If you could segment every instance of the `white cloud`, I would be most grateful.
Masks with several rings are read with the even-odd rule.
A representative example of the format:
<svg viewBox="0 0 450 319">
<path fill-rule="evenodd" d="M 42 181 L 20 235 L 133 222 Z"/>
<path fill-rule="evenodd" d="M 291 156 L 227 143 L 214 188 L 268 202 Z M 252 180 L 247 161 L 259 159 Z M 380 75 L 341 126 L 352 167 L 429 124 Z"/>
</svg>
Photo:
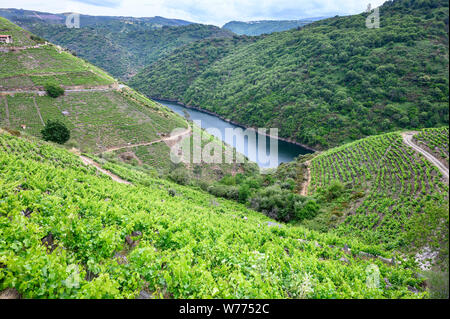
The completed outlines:
<svg viewBox="0 0 450 319">
<path fill-rule="evenodd" d="M 355 0 L 71 0 L 48 0 L 44 1 L 26 0 L 0 0 L 0 8 L 17 8 L 56 13 L 74 11 L 85 14 L 146 17 L 159 16 L 183 19 L 195 22 L 221 25 L 232 20 L 239 20 L 243 21 L 267 19 L 298 19 L 306 17 L 314 17 L 335 14 L 356 14 L 365 10 L 370 1 L 373 7 L 381 5 L 385 0 L 371 0 L 367 1 Z"/>
</svg>

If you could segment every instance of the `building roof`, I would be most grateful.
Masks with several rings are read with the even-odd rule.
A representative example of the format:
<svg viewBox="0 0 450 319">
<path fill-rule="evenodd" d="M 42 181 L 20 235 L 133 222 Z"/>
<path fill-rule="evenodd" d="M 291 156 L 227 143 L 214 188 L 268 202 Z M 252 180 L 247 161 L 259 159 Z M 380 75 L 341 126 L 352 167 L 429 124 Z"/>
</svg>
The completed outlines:
<svg viewBox="0 0 450 319">
<path fill-rule="evenodd" d="M 0 37 L 11 37 L 11 35 L 0 35 Z"/>
</svg>

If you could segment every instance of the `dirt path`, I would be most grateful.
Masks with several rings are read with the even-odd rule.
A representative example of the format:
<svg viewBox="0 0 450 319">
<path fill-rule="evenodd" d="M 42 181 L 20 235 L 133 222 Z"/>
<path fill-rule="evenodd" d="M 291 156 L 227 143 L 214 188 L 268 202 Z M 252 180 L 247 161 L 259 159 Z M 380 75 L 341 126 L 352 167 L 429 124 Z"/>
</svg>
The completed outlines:
<svg viewBox="0 0 450 319">
<path fill-rule="evenodd" d="M 6 116 L 6 120 L 7 126 L 10 126 L 10 118 L 9 109 L 8 102 L 6 97 L 4 97 L 5 106 Z"/>
<path fill-rule="evenodd" d="M 115 147 L 109 148 L 102 152 L 101 153 L 113 152 L 118 150 L 132 148 L 142 146 L 147 146 L 155 144 L 161 142 L 171 141 L 176 140 L 184 136 L 192 134 L 191 133 L 191 128 L 189 128 L 184 131 L 178 134 L 169 137 L 156 140 L 151 142 L 147 142 L 122 146 Z"/>
<path fill-rule="evenodd" d="M 102 168 L 101 168 L 100 164 L 97 163 L 91 159 L 81 155 L 79 155 L 80 159 L 82 160 L 85 165 L 93 166 L 100 172 L 111 177 L 112 179 L 113 180 L 119 183 L 128 185 L 132 185 L 131 183 L 127 181 L 122 179 L 118 176 Z"/>
<path fill-rule="evenodd" d="M 303 196 L 307 196 L 308 194 L 308 188 L 311 182 L 311 176 L 310 165 L 310 161 L 308 161 L 304 163 L 306 165 L 307 181 L 302 184 L 302 188 L 300 192 L 300 195 Z"/>
<path fill-rule="evenodd" d="M 417 145 L 412 141 L 413 136 L 417 134 L 419 132 L 404 132 L 406 133 L 402 133 L 402 135 L 404 143 L 412 148 L 417 152 L 420 153 L 428 160 L 439 169 L 444 176 L 447 181 L 449 180 L 449 169 L 444 166 L 438 159 L 428 152 Z"/>
<path fill-rule="evenodd" d="M 45 126 L 45 124 L 39 108 L 36 102 L 35 96 L 34 98 L 33 96 L 33 101 L 36 109 L 37 111 L 37 113 L 43 126 Z"/>
<path fill-rule="evenodd" d="M 117 87 L 109 88 L 100 87 L 96 88 L 95 87 L 93 88 L 83 89 L 79 88 L 73 89 L 65 89 L 65 93 L 71 93 L 90 92 L 103 92 L 116 91 L 121 89 Z M 11 95 L 23 93 L 32 94 L 36 94 L 43 95 L 47 94 L 46 91 L 38 90 L 8 90 L 6 91 L 0 91 L 0 95 Z"/>
</svg>

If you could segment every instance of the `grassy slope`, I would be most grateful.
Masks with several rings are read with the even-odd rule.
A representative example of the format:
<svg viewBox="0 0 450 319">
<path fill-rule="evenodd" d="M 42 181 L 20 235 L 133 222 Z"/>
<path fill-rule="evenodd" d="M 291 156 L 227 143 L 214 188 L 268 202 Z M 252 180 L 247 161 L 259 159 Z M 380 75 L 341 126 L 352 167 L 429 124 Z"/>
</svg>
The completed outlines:
<svg viewBox="0 0 450 319">
<path fill-rule="evenodd" d="M 77 157 L 59 148 L 0 134 L 0 290 L 13 286 L 26 298 L 134 298 L 144 288 L 155 297 L 176 298 L 210 297 L 217 298 L 406 298 L 423 296 L 409 291 L 408 286 L 421 290 L 420 280 L 413 277 L 414 268 L 407 262 L 394 267 L 385 265 L 381 261 L 357 259 L 340 250 L 347 243 L 355 253 L 361 250 L 390 257 L 375 246 L 370 247 L 355 240 L 317 233 L 300 227 L 286 226 L 269 226 L 269 219 L 240 205 L 161 180 L 155 180 L 144 174 L 128 170 L 129 177 L 147 177 L 145 187 L 135 178 L 136 186 L 127 186 L 115 183 L 103 176 L 98 176 L 94 169 L 84 167 Z M 393 286 L 387 290 L 383 282 L 379 289 L 366 289 L 367 266 L 374 263 L 379 267 L 381 278 L 386 278 Z M 47 250 L 40 240 L 51 234 L 54 239 L 54 250 Z M 132 248 L 126 244 L 125 237 L 136 231 L 141 232 Z"/>
<path fill-rule="evenodd" d="M 241 123 L 258 127 L 280 127 L 280 135 L 319 148 L 327 148 L 374 134 L 406 128 L 431 127 L 448 123 L 448 1 L 435 1 L 429 4 L 416 1 L 397 0 L 385 4 L 380 11 L 382 23 L 380 29 L 367 29 L 365 25 L 367 14 L 328 19 L 308 25 L 301 29 L 259 37 L 244 45 L 240 43 L 216 58 L 217 45 L 213 43 L 199 50 L 199 45 L 188 47 L 185 52 L 177 52 L 173 58 L 158 62 L 144 71 L 132 84 L 148 95 L 164 96 L 160 89 L 161 85 L 177 89 L 168 92 L 168 97 L 215 112 Z M 189 87 L 184 86 L 188 72 L 184 71 L 184 61 L 191 66 L 185 67 L 194 75 L 189 80 Z M 171 64 L 175 58 L 180 58 L 175 65 Z"/>
</svg>

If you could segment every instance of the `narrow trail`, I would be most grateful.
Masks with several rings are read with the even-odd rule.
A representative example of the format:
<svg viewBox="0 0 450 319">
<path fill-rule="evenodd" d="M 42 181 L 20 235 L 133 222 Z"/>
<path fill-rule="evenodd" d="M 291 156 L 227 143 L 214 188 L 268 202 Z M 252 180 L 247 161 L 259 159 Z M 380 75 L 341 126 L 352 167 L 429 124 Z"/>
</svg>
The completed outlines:
<svg viewBox="0 0 450 319">
<path fill-rule="evenodd" d="M 178 134 L 168 137 L 156 140 L 151 142 L 147 142 L 122 146 L 115 147 L 109 148 L 104 151 L 97 154 L 106 153 L 116 151 L 118 150 L 132 148 L 142 146 L 147 146 L 162 142 L 175 140 L 187 135 L 190 135 L 192 131 L 190 127 L 184 131 Z"/>
<path fill-rule="evenodd" d="M 123 184 L 130 185 L 132 185 L 133 184 L 129 182 L 112 173 L 111 172 L 104 169 L 97 163 L 91 159 L 87 157 L 80 155 L 79 156 L 80 158 L 84 164 L 89 166 L 93 166 L 100 172 L 111 177 L 113 181 Z"/>
<path fill-rule="evenodd" d="M 404 143 L 412 148 L 417 152 L 420 153 L 428 160 L 439 169 L 444 176 L 448 183 L 449 179 L 449 169 L 444 166 L 438 159 L 431 154 L 414 143 L 412 139 L 414 135 L 415 135 L 419 132 L 404 132 L 406 133 L 402 133 L 402 135 Z"/>
<path fill-rule="evenodd" d="M 9 109 L 8 102 L 6 97 L 4 97 L 5 106 L 6 116 L 6 122 L 9 127 L 10 125 L 10 118 Z"/>
<path fill-rule="evenodd" d="M 91 92 L 102 92 L 117 91 L 121 89 L 119 88 L 105 88 L 101 87 L 101 88 L 78 89 L 65 89 L 65 93 L 72 93 Z M 0 91 L 0 95 L 11 95 L 24 93 L 29 94 L 36 94 L 43 95 L 47 94 L 46 91 L 38 90 L 14 90 L 8 91 L 10 90 L 6 91 Z"/>
<path fill-rule="evenodd" d="M 89 158 L 82 155 L 78 154 L 79 157 L 85 165 L 92 166 L 96 168 L 100 172 L 111 177 L 112 180 L 119 183 L 129 185 L 134 185 L 131 183 L 123 179 L 109 171 L 102 168 L 100 164 L 97 163 L 93 160 Z M 191 128 L 190 128 L 176 135 L 161 139 L 151 142 L 125 146 L 123 147 L 118 147 L 110 148 L 104 152 L 109 152 L 126 148 L 150 145 L 164 141 L 169 141 L 178 139 L 183 136 L 191 134 Z"/>
<path fill-rule="evenodd" d="M 307 181 L 302 184 L 302 188 L 300 192 L 300 195 L 303 196 L 308 196 L 308 188 L 311 182 L 311 178 L 310 163 L 312 161 L 308 161 L 304 163 L 306 165 Z"/>
<path fill-rule="evenodd" d="M 39 108 L 36 102 L 35 96 L 34 98 L 33 96 L 33 101 L 38 115 L 43 126 L 45 126 L 45 124 Z"/>
</svg>

